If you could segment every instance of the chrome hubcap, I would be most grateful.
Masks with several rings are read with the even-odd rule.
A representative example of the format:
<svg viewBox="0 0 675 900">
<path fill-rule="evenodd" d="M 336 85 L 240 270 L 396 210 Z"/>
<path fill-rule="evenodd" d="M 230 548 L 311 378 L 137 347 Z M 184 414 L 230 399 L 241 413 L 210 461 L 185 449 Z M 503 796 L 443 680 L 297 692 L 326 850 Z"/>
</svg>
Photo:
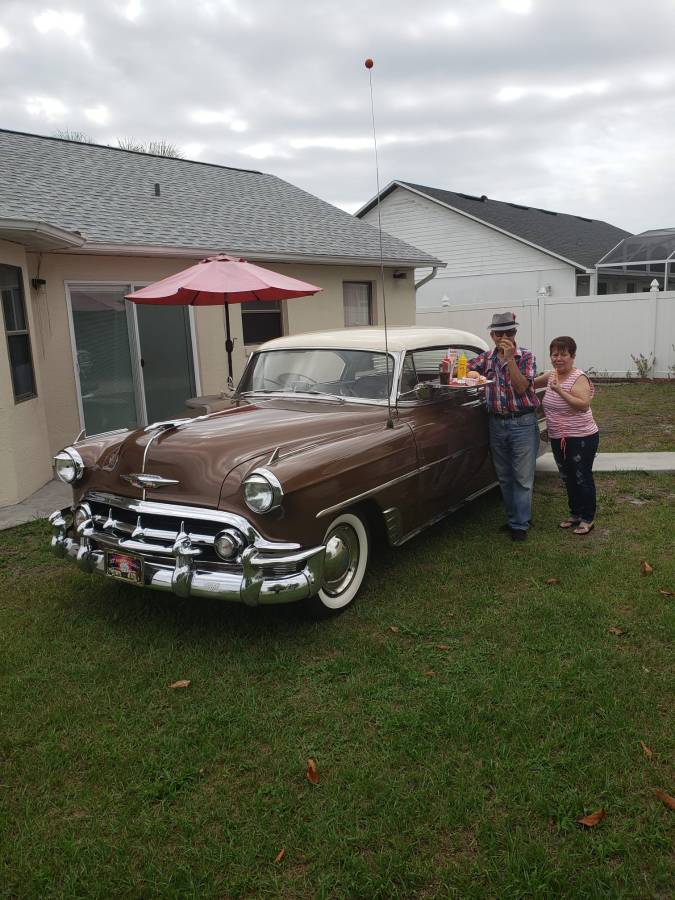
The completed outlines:
<svg viewBox="0 0 675 900">
<path fill-rule="evenodd" d="M 348 524 L 340 524 L 330 532 L 326 541 L 326 549 L 324 571 L 324 591 L 331 596 L 337 596 L 345 590 L 351 582 L 358 566 L 359 558 L 359 545 L 358 538 L 354 530 Z"/>
</svg>

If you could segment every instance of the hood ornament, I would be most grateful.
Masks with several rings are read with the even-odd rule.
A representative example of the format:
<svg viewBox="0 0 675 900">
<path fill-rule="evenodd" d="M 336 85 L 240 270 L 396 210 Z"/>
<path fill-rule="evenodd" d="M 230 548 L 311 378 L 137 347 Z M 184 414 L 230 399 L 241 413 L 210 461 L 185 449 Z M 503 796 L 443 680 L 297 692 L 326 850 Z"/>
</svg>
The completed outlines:
<svg viewBox="0 0 675 900">
<path fill-rule="evenodd" d="M 134 486 L 141 489 L 156 489 L 167 486 L 180 484 L 179 480 L 167 478 L 159 475 L 137 473 L 133 473 L 126 475 L 121 475 L 122 479 L 128 482 Z"/>
</svg>

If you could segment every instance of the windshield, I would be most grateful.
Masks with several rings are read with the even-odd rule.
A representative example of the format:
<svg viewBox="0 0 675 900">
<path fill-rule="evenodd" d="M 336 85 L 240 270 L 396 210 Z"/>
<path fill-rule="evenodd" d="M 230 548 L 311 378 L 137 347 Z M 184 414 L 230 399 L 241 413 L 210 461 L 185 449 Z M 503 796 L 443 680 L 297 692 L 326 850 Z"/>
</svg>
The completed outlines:
<svg viewBox="0 0 675 900">
<path fill-rule="evenodd" d="M 239 386 L 239 392 L 324 394 L 341 397 L 372 400 L 387 400 L 387 362 L 385 353 L 365 350 L 312 349 L 266 351 L 256 354 L 246 371 Z M 395 360 L 389 355 L 389 386 L 392 381 Z"/>
</svg>

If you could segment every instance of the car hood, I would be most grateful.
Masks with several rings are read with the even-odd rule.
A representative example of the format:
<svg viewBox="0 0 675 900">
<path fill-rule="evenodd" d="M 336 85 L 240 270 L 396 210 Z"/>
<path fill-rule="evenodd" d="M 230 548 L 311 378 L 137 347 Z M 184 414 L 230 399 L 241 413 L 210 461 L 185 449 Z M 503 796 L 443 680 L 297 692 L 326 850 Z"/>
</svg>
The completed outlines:
<svg viewBox="0 0 675 900">
<path fill-rule="evenodd" d="M 141 472 L 179 481 L 159 488 L 146 490 L 146 499 L 218 508 L 223 485 L 229 473 L 242 465 L 241 478 L 256 465 L 264 464 L 278 447 L 281 456 L 296 454 L 341 436 L 382 426 L 386 419 L 386 410 L 378 406 L 330 401 L 275 398 L 245 403 L 238 407 L 194 419 L 167 430 L 140 430 L 132 432 L 116 447 L 106 450 L 87 475 L 82 485 L 83 490 L 100 490 L 130 496 L 140 496 L 141 492 L 127 481 L 124 476 Z"/>
</svg>

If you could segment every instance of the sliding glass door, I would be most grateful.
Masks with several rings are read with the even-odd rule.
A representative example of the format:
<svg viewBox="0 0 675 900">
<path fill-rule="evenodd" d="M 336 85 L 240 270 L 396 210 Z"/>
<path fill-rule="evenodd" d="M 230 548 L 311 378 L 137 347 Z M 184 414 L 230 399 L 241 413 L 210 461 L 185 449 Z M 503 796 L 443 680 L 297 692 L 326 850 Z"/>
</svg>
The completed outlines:
<svg viewBox="0 0 675 900">
<path fill-rule="evenodd" d="M 139 395 L 139 385 L 132 355 L 133 320 L 123 296 L 131 290 L 131 285 L 84 285 L 71 287 L 70 294 L 76 365 L 79 382 L 82 414 L 87 434 L 94 434 L 125 427 L 133 427 L 143 422 L 143 413 Z"/>
<path fill-rule="evenodd" d="M 136 306 L 124 300 L 124 296 L 140 284 L 70 284 L 69 291 L 73 343 L 83 424 L 88 435 L 123 427 L 131 427 L 186 414 L 185 400 L 196 393 L 191 324 L 188 308 Z"/>
</svg>

